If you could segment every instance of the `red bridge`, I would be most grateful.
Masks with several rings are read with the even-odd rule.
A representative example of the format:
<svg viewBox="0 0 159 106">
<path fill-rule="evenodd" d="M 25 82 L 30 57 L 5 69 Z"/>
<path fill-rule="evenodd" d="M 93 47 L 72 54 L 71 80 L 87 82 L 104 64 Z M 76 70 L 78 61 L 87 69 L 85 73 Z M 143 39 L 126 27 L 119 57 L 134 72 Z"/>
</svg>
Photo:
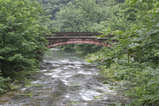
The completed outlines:
<svg viewBox="0 0 159 106">
<path fill-rule="evenodd" d="M 54 36 L 47 36 L 47 41 L 48 39 L 49 43 L 48 47 L 51 48 L 61 45 L 71 44 L 75 44 L 79 43 L 84 44 L 93 44 L 97 45 L 106 46 L 110 47 L 110 45 L 106 43 L 103 42 L 106 41 L 108 38 L 109 40 L 109 37 L 103 38 L 99 38 L 95 36 L 103 35 L 101 34 L 103 33 L 98 33 L 94 31 L 95 32 L 82 32 L 78 31 L 80 32 L 52 32 L 52 34 L 56 35 Z"/>
</svg>

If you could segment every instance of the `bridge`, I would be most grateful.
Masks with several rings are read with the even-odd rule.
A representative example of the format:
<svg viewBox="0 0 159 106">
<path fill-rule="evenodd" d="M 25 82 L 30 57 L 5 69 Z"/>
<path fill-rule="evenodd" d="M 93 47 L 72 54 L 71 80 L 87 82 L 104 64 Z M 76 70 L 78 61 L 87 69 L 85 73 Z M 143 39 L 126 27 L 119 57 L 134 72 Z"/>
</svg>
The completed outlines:
<svg viewBox="0 0 159 106">
<path fill-rule="evenodd" d="M 55 36 L 46 36 L 46 37 L 49 42 L 49 43 L 48 47 L 51 48 L 62 45 L 71 44 L 75 44 L 79 43 L 84 44 L 91 44 L 105 46 L 109 47 L 111 46 L 107 43 L 104 43 L 104 40 L 105 42 L 108 38 L 109 40 L 109 37 L 101 38 L 95 37 L 101 35 L 102 35 L 102 33 L 94 32 L 96 31 L 92 32 L 88 31 L 84 32 L 72 32 L 74 31 L 70 32 L 60 32 L 56 31 L 58 32 L 53 32 L 51 33 Z"/>
</svg>

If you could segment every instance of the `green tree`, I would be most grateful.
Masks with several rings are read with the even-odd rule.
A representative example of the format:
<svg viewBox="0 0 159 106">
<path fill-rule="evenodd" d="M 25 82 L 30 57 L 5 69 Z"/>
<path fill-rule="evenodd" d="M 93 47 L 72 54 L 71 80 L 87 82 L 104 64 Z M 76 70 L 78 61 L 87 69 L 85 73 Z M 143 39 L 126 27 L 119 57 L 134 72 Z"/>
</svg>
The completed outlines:
<svg viewBox="0 0 159 106">
<path fill-rule="evenodd" d="M 52 20 L 56 19 L 55 18 L 55 16 L 56 12 L 61 11 L 59 10 L 69 2 L 72 1 L 72 2 L 75 0 L 32 0 L 35 1 L 39 1 L 37 2 L 42 3 L 42 7 L 45 8 L 45 12 L 49 15 L 53 16 L 49 18 Z"/>
<path fill-rule="evenodd" d="M 48 17 L 44 16 L 45 15 L 43 10 L 38 2 L 32 2 L 28 0 L 0 0 L 0 51 L 0 69 L 2 72 L 3 76 L 8 76 L 12 77 L 18 75 L 18 72 L 23 71 L 31 70 L 35 69 L 36 63 L 39 61 L 37 61 L 47 48 L 46 46 L 47 42 L 45 38 L 45 35 L 47 31 Z"/>
<path fill-rule="evenodd" d="M 82 30 L 86 31 L 87 30 L 91 30 L 93 23 L 98 23 L 98 24 L 102 21 L 106 19 L 105 16 L 105 11 L 106 11 L 104 7 L 99 4 L 96 4 L 96 0 L 76 0 L 75 3 L 71 2 L 67 3 L 67 5 L 65 7 L 61 8 L 59 12 L 56 13 L 56 22 L 57 27 L 60 31 L 64 31 L 64 30 L 68 31 L 72 31 L 72 30 L 76 31 L 78 30 Z"/>
<path fill-rule="evenodd" d="M 94 29 L 92 29 L 93 24 L 95 23 L 99 24 L 102 21 L 106 19 L 105 16 L 105 6 L 100 2 L 103 0 L 98 0 L 98 2 L 95 0 L 77 0 L 74 2 L 69 2 L 65 7 L 61 8 L 59 12 L 56 13 L 56 19 L 54 23 L 60 32 L 61 31 L 80 31 L 94 31 Z M 87 53 L 96 51 L 100 49 L 100 47 L 99 46 L 78 44 L 74 46 L 75 51 L 77 51 L 79 53 L 87 54 Z"/>
<path fill-rule="evenodd" d="M 103 66 L 101 66 L 107 77 L 114 78 L 120 80 L 126 84 L 123 86 L 127 88 L 123 90 L 125 93 L 133 98 L 131 104 L 129 104 L 133 106 L 135 105 L 139 106 L 144 105 L 158 105 L 159 103 L 158 95 L 159 89 L 159 83 L 158 85 L 159 79 L 158 80 L 159 74 L 159 50 L 158 52 L 159 44 L 159 8 L 159 4 L 158 0 L 127 0 L 125 6 L 129 5 L 128 6 L 128 7 L 121 11 L 124 11 L 122 12 L 118 12 L 124 16 L 123 19 L 129 23 L 133 23 L 133 25 L 129 26 L 128 24 L 129 28 L 125 28 L 125 27 L 119 31 L 116 30 L 119 28 L 111 27 L 110 26 L 111 29 L 105 31 L 105 35 L 110 34 L 114 34 L 114 36 L 110 40 L 112 47 L 108 48 L 102 48 L 102 50 L 95 54 L 93 54 L 95 59 L 98 61 L 102 61 Z M 115 43 L 111 43 L 113 39 L 117 41 Z M 125 25 L 124 21 L 122 21 L 121 25 Z M 130 15 L 127 13 L 131 11 Z M 114 17 L 114 18 L 118 17 L 119 19 L 118 15 Z"/>
</svg>

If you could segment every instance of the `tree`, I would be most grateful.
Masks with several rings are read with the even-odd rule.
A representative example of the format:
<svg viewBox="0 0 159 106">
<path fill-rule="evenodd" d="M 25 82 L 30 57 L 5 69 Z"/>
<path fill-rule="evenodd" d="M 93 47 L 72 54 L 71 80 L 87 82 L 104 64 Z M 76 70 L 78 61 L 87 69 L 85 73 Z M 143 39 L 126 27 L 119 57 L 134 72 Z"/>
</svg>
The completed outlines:
<svg viewBox="0 0 159 106">
<path fill-rule="evenodd" d="M 127 88 L 122 91 L 133 98 L 131 104 L 129 105 L 135 105 L 139 106 L 144 105 L 158 105 L 159 103 L 158 95 L 159 89 L 159 49 L 158 51 L 159 45 L 159 9 L 159 4 L 158 0 L 127 0 L 125 5 L 124 6 L 128 5 L 128 7 L 122 10 L 124 12 L 119 12 L 119 15 L 112 17 L 115 18 L 119 18 L 120 14 L 122 14 L 122 18 L 129 23 L 133 23 L 133 25 L 129 26 L 128 24 L 129 28 L 125 28 L 118 30 L 111 26 L 112 30 L 110 29 L 105 31 L 105 34 L 114 34 L 114 37 L 111 38 L 110 41 L 114 40 L 118 41 L 116 43 L 112 43 L 112 47 L 108 48 L 102 48 L 102 50 L 95 54 L 93 54 L 95 57 L 97 61 L 102 61 L 102 66 L 101 66 L 107 77 L 114 78 L 120 80 L 126 84 L 123 86 Z M 125 25 L 124 21 L 122 22 L 121 25 Z M 132 12 L 129 15 L 128 12 Z M 116 19 L 115 22 L 118 24 Z"/>
<path fill-rule="evenodd" d="M 69 2 L 72 1 L 73 3 L 73 0 L 32 0 L 35 1 L 39 1 L 37 2 L 42 3 L 42 6 L 45 10 L 46 14 L 51 15 L 50 19 L 53 20 L 55 19 L 55 16 L 56 12 L 61 11 L 59 10 Z"/>
<path fill-rule="evenodd" d="M 60 31 L 79 31 L 94 31 L 94 29 L 92 30 L 92 27 L 94 23 L 98 23 L 98 25 L 101 21 L 105 20 L 105 8 L 103 4 L 101 5 L 96 3 L 100 3 L 102 2 L 99 2 L 103 0 L 99 0 L 98 2 L 95 1 L 97 0 L 75 0 L 77 1 L 67 3 L 67 5 L 65 7 L 61 8 L 59 12 L 56 13 L 56 19 L 54 23 L 54 25 L 58 25 L 55 27 Z M 87 52 L 92 52 L 98 50 L 97 48 L 101 48 L 99 46 L 89 45 L 83 45 L 79 44 L 74 47 L 74 48 L 77 52 L 87 54 Z"/>
<path fill-rule="evenodd" d="M 35 66 L 40 55 L 43 55 L 45 50 L 47 49 L 46 46 L 47 42 L 45 38 L 45 35 L 48 30 L 47 29 L 47 25 L 49 20 L 48 17 L 44 16 L 44 12 L 39 3 L 34 1 L 34 2 L 27 0 L 0 0 L 0 51 L 0 69 L 2 72 L 3 76 L 9 76 L 11 77 L 15 75 L 18 75 L 18 72 L 23 71 L 31 70 L 35 69 Z"/>
<path fill-rule="evenodd" d="M 105 13 L 106 9 L 105 7 L 100 5 L 101 4 L 96 4 L 96 0 L 76 0 L 74 4 L 74 2 L 69 2 L 65 7 L 61 8 L 59 12 L 56 13 L 56 19 L 55 24 L 56 22 L 57 27 L 60 31 L 64 31 L 64 30 L 68 31 L 72 31 L 72 30 L 76 31 L 78 30 L 82 30 L 87 31 L 85 30 L 90 30 L 92 26 L 94 23 L 98 23 L 99 24 L 100 22 L 105 20 Z"/>
</svg>

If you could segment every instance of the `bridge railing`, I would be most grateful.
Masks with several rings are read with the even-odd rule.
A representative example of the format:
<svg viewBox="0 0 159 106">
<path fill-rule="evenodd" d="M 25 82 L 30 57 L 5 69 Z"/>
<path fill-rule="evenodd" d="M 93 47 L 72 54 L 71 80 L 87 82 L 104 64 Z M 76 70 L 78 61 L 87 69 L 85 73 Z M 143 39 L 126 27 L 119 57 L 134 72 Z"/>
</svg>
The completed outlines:
<svg viewBox="0 0 159 106">
<path fill-rule="evenodd" d="M 89 31 L 83 32 L 79 32 L 81 31 L 76 32 L 78 31 L 74 32 L 73 31 L 71 32 L 64 32 L 66 31 L 62 32 L 57 32 L 59 31 L 55 32 L 50 32 L 56 36 L 52 36 L 55 37 L 63 37 L 72 36 L 72 37 L 76 36 L 80 37 L 84 36 L 88 37 L 86 36 L 92 36 L 90 37 L 95 36 L 97 36 L 102 34 L 103 33 L 99 33 L 94 31 L 95 32 L 89 32 L 91 31 L 87 32 Z"/>
</svg>

